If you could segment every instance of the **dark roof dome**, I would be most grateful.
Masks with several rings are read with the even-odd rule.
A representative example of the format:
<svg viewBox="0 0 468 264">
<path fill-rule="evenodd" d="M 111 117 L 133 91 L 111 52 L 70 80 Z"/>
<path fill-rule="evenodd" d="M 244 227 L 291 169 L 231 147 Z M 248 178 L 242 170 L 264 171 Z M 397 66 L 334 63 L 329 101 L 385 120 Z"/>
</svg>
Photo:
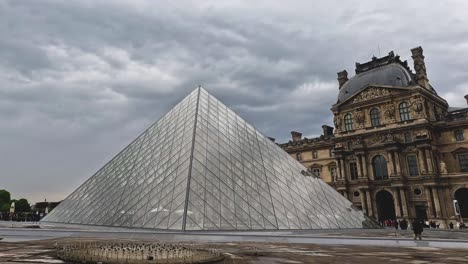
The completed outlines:
<svg viewBox="0 0 468 264">
<path fill-rule="evenodd" d="M 363 90 L 370 85 L 378 85 L 393 86 L 406 87 L 416 83 L 413 78 L 413 74 L 409 68 L 406 61 L 402 62 L 397 54 L 396 56 L 392 50 L 388 55 L 381 58 L 373 57 L 371 61 L 362 64 L 360 63 L 356 63 L 356 75 L 347 81 L 341 86 L 338 98 L 338 103 L 342 102 Z"/>
</svg>

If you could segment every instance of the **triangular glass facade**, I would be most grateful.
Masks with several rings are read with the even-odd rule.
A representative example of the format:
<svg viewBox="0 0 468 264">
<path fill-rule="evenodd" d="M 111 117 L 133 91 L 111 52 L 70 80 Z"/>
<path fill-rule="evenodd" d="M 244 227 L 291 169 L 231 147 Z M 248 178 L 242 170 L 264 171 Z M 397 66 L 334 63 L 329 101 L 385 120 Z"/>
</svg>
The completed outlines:
<svg viewBox="0 0 468 264">
<path fill-rule="evenodd" d="M 367 221 L 362 212 L 353 208 L 350 202 L 317 177 L 304 175 L 307 169 L 201 87 L 193 91 L 162 118 L 143 133 L 53 210 L 43 221 L 79 224 L 177 230 L 252 230 L 362 228 Z"/>
</svg>

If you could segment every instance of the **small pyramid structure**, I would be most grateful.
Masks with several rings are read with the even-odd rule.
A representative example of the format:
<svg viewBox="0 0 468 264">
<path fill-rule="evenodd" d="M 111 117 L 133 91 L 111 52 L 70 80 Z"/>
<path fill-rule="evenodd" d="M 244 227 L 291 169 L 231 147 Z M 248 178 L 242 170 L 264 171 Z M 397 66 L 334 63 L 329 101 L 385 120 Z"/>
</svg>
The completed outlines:
<svg viewBox="0 0 468 264">
<path fill-rule="evenodd" d="M 47 222 L 169 230 L 273 230 L 363 228 L 368 221 L 362 212 L 354 208 L 351 203 L 319 178 L 309 173 L 305 167 L 204 89 L 199 86 L 158 121 L 146 130 L 46 216 L 42 221 Z"/>
</svg>

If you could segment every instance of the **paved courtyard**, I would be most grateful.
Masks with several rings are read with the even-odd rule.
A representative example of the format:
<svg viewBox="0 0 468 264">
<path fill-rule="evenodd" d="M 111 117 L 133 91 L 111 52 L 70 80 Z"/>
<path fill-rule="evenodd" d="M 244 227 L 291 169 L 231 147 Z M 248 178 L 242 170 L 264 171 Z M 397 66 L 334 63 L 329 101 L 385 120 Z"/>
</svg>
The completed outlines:
<svg viewBox="0 0 468 264">
<path fill-rule="evenodd" d="M 162 241 L 174 243 L 190 243 L 194 248 L 215 249 L 223 253 L 226 258 L 223 263 L 396 263 L 468 263 L 468 232 L 464 230 L 436 230 L 425 229 L 422 241 L 413 241 L 411 230 L 377 229 L 367 229 L 296 231 L 261 232 L 155 232 L 151 230 L 141 230 L 103 227 L 63 226 L 48 225 L 42 224 L 40 228 L 32 223 L 20 224 L 16 223 L 0 222 L 0 255 L 0 263 L 62 263 L 54 258 L 55 246 L 72 241 L 123 240 L 138 241 Z"/>
<path fill-rule="evenodd" d="M 225 257 L 223 263 L 333 263 L 412 263 L 416 264 L 431 263 L 468 263 L 468 251 L 461 249 L 445 249 L 429 247 L 384 247 L 329 245 L 299 244 L 269 243 L 248 243 L 197 243 L 196 247 L 217 249 L 223 253 Z M 59 238 L 61 239 L 56 239 L 29 241 L 25 242 L 0 242 L 0 263 L 10 264 L 17 263 L 63 263 L 62 261 L 55 259 L 55 245 L 80 240 L 80 239 Z M 88 239 L 83 241 L 93 241 Z"/>
</svg>

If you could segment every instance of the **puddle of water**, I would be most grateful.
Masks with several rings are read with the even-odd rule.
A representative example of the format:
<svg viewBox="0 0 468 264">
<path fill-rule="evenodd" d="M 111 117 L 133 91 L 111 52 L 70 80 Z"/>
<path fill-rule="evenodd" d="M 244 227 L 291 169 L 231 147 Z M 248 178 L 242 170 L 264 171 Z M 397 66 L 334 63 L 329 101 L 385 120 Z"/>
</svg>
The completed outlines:
<svg viewBox="0 0 468 264">
<path fill-rule="evenodd" d="M 254 260 L 255 261 L 261 261 L 258 263 L 262 263 L 279 264 L 303 264 L 303 262 L 291 260 L 284 259 L 280 258 L 268 257 L 259 257 Z M 252 262 L 255 263 L 257 262 Z"/>
<path fill-rule="evenodd" d="M 307 253 L 303 255 L 311 256 L 324 257 L 332 257 L 332 255 L 320 253 Z"/>
<path fill-rule="evenodd" d="M 25 262 L 40 263 L 66 263 L 61 260 L 53 259 L 21 259 L 21 262 Z"/>
<path fill-rule="evenodd" d="M 440 248 L 428 247 L 408 247 L 410 248 L 418 250 L 422 250 L 433 251 L 437 251 L 441 250 Z"/>
</svg>

